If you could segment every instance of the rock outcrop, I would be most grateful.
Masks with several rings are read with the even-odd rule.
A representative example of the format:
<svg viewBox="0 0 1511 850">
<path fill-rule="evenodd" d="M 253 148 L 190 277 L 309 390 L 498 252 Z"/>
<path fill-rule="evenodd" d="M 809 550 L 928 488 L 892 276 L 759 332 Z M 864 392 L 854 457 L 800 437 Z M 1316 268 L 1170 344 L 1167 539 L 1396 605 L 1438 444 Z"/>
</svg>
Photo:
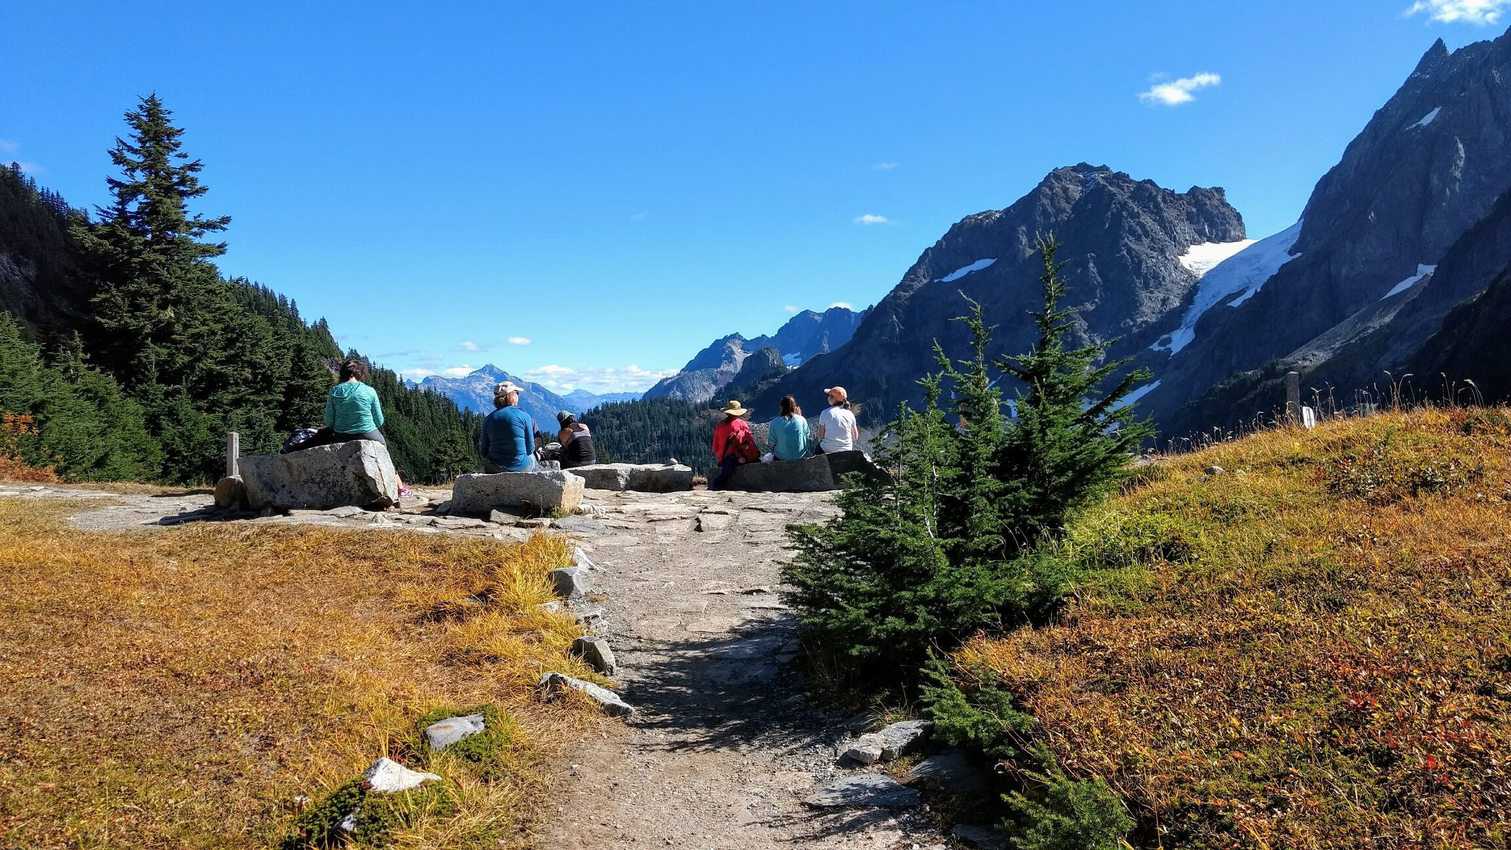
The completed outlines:
<svg viewBox="0 0 1511 850">
<path fill-rule="evenodd" d="M 588 489 L 615 491 L 627 491 L 663 493 L 691 490 L 693 483 L 693 470 L 688 466 L 677 464 L 650 464 L 606 463 L 571 468 L 570 472 L 583 478 Z"/>
<path fill-rule="evenodd" d="M 488 516 L 494 508 L 522 508 L 543 514 L 567 515 L 573 513 L 580 504 L 585 486 L 584 479 L 574 473 L 557 470 L 545 470 L 533 472 L 460 475 L 453 486 L 450 513 L 471 516 Z"/>
<path fill-rule="evenodd" d="M 819 455 L 796 461 L 761 463 L 750 463 L 740 466 L 724 485 L 723 489 L 756 492 L 817 492 L 837 489 L 829 462 L 825 456 Z M 719 470 L 715 469 L 708 474 L 711 481 Z"/>
<path fill-rule="evenodd" d="M 268 507 L 278 510 L 325 510 L 342 506 L 382 509 L 397 504 L 399 480 L 386 447 L 377 441 L 360 440 L 312 448 L 284 454 L 242 456 L 238 462 L 248 507 L 257 510 Z"/>
</svg>

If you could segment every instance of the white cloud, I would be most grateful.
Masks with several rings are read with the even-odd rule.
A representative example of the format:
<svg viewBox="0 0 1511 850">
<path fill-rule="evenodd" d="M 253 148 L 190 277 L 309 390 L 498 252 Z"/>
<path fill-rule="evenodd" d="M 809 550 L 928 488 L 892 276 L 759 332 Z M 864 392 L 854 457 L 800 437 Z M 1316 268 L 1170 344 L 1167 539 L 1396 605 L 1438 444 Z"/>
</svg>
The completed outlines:
<svg viewBox="0 0 1511 850">
<path fill-rule="evenodd" d="M 507 340 L 511 345 L 522 346 L 530 345 L 532 342 L 532 338 L 521 336 L 510 336 Z"/>
<path fill-rule="evenodd" d="M 892 171 L 898 168 L 900 163 L 893 161 L 882 161 L 874 164 L 872 169 L 879 171 Z"/>
<path fill-rule="evenodd" d="M 856 217 L 853 221 L 858 224 L 866 225 L 889 224 L 889 219 L 885 216 L 877 214 L 867 213 Z"/>
<path fill-rule="evenodd" d="M 1406 17 L 1426 12 L 1431 20 L 1443 23 L 1468 23 L 1483 26 L 1498 24 L 1511 0 L 1416 0 L 1405 12 Z"/>
<path fill-rule="evenodd" d="M 801 311 L 798 306 L 789 304 L 784 306 L 784 311 L 789 314 L 795 314 Z"/>
<path fill-rule="evenodd" d="M 634 364 L 620 367 L 576 368 L 557 364 L 549 364 L 524 371 L 522 376 L 559 393 L 581 388 L 596 393 L 638 391 L 643 391 L 661 379 L 676 374 L 676 369 L 662 370 L 644 369 Z"/>
<path fill-rule="evenodd" d="M 414 369 L 400 370 L 399 375 L 415 381 L 420 381 L 437 373 L 435 371 L 427 368 L 412 368 Z"/>
<path fill-rule="evenodd" d="M 1221 82 L 1221 75 L 1210 72 L 1201 72 L 1191 76 L 1154 84 L 1149 89 L 1138 94 L 1139 99 L 1143 102 L 1171 107 L 1178 106 L 1195 100 L 1193 92 L 1204 88 L 1218 86 Z"/>
<path fill-rule="evenodd" d="M 841 308 L 849 310 L 855 310 L 851 303 L 843 301 L 837 301 L 829 304 L 829 309 L 837 308 Z"/>
<path fill-rule="evenodd" d="M 46 171 L 45 167 L 38 163 L 29 161 L 21 161 L 17 163 L 22 172 L 32 176 L 40 175 Z"/>
<path fill-rule="evenodd" d="M 465 365 L 444 368 L 440 372 L 443 376 L 454 378 L 464 377 L 475 371 L 473 366 Z"/>
<path fill-rule="evenodd" d="M 459 344 L 459 348 L 465 351 L 472 352 L 478 352 L 480 349 L 479 345 L 475 342 L 467 339 Z"/>
</svg>

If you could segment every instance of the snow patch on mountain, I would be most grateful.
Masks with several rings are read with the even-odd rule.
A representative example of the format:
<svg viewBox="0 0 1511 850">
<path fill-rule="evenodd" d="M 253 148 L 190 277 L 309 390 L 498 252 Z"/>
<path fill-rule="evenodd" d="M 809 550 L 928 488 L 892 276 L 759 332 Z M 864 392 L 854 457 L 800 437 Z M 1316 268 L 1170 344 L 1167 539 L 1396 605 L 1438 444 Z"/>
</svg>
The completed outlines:
<svg viewBox="0 0 1511 850">
<path fill-rule="evenodd" d="M 1416 122 L 1406 128 L 1408 130 L 1428 127 L 1438 117 L 1441 111 L 1442 107 L 1436 107 Z"/>
<path fill-rule="evenodd" d="M 1424 278 L 1436 271 L 1436 265 L 1418 264 L 1416 273 L 1402 280 L 1385 293 L 1379 300 L 1385 300 L 1412 287 Z"/>
<path fill-rule="evenodd" d="M 1177 259 L 1182 266 L 1199 278 L 1224 261 L 1254 244 L 1257 240 L 1245 239 L 1232 242 L 1210 242 L 1191 246 Z"/>
<path fill-rule="evenodd" d="M 1197 322 L 1211 308 L 1226 301 L 1228 306 L 1238 306 L 1253 296 L 1285 264 L 1299 255 L 1291 251 L 1301 233 L 1303 223 L 1299 221 L 1292 227 L 1250 245 L 1210 268 L 1199 280 L 1193 302 L 1184 315 L 1178 328 L 1155 343 L 1151 348 L 1176 353 L 1194 341 Z"/>
<path fill-rule="evenodd" d="M 1161 383 L 1160 379 L 1155 381 L 1145 384 L 1133 390 L 1115 404 L 1115 408 L 1119 409 L 1130 406 L 1136 403 L 1141 399 L 1158 388 Z"/>
<path fill-rule="evenodd" d="M 944 283 L 952 282 L 977 271 L 988 268 L 996 262 L 996 258 L 983 258 L 975 261 L 952 272 L 944 277 L 937 279 L 937 282 Z"/>
</svg>

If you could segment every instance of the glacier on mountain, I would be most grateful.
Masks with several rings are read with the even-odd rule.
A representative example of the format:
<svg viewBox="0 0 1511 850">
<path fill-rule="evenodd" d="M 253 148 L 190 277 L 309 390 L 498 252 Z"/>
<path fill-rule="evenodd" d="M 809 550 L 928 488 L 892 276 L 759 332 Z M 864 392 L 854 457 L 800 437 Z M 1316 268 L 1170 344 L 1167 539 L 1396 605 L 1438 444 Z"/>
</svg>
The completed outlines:
<svg viewBox="0 0 1511 850">
<path fill-rule="evenodd" d="M 988 268 L 996 262 L 996 258 L 982 258 L 964 266 L 937 280 L 937 282 L 944 283 L 952 282 L 972 273 L 981 270 Z"/>
<path fill-rule="evenodd" d="M 1301 232 L 1303 222 L 1299 221 L 1292 227 L 1253 243 L 1214 265 L 1200 277 L 1192 304 L 1186 311 L 1178 328 L 1152 345 L 1151 349 L 1168 351 L 1173 355 L 1189 345 L 1195 338 L 1195 328 L 1199 320 L 1209 309 L 1229 299 L 1228 306 L 1238 306 L 1253 296 L 1284 264 L 1300 255 L 1291 252 Z"/>
<path fill-rule="evenodd" d="M 1436 271 L 1436 265 L 1418 264 L 1416 273 L 1402 280 L 1385 293 L 1379 300 L 1385 300 L 1408 289 L 1427 276 Z"/>
</svg>

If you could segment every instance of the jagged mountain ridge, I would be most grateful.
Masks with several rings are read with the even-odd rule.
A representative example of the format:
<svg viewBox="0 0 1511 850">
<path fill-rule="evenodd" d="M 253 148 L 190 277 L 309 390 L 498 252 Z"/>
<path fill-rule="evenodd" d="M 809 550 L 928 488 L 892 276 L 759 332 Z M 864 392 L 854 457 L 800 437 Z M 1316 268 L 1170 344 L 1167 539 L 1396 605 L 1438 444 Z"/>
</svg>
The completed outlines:
<svg viewBox="0 0 1511 850">
<path fill-rule="evenodd" d="M 485 414 L 494 411 L 493 396 L 497 384 L 507 379 L 524 388 L 518 405 L 531 416 L 537 429 L 550 433 L 556 431 L 556 414 L 563 409 L 577 413 L 582 412 L 572 402 L 541 385 L 515 376 L 492 364 L 488 364 L 463 377 L 453 378 L 432 375 L 426 378 L 418 385 L 427 390 L 438 393 L 454 402 L 460 409 Z"/>
<path fill-rule="evenodd" d="M 1227 202 L 1223 189 L 1194 187 L 1181 194 L 1106 167 L 1083 163 L 1051 171 L 1034 189 L 1007 208 L 966 216 L 921 255 L 895 288 L 869 312 L 848 345 L 812 359 L 776 382 L 754 401 L 760 409 L 773 408 L 778 397 L 790 392 L 809 405 L 819 403 L 823 387 L 842 384 L 875 415 L 885 415 L 899 402 L 916 402 L 922 396 L 915 379 L 934 368 L 933 342 L 937 339 L 951 355 L 965 352 L 966 329 L 953 319 L 966 310 L 965 295 L 983 304 L 996 330 L 994 355 L 1025 351 L 1036 335 L 1028 314 L 1041 304 L 1041 260 L 1035 248 L 1036 235 L 1054 233 L 1061 244 L 1068 290 L 1065 305 L 1080 309 L 1073 335 L 1079 341 L 1113 341 L 1113 355 L 1137 354 L 1174 329 L 1195 288 L 1201 270 L 1192 248 L 1242 243 L 1246 236 L 1242 216 Z M 1164 358 L 1145 354 L 1141 359 L 1155 362 Z"/>
<path fill-rule="evenodd" d="M 1433 271 L 1454 251 L 1466 257 L 1469 249 L 1456 243 L 1492 213 L 1497 199 L 1511 188 L 1511 31 L 1496 39 L 1469 45 L 1450 53 L 1441 40 L 1434 43 L 1399 89 L 1346 148 L 1338 164 L 1319 180 L 1304 210 L 1290 261 L 1278 267 L 1249 298 L 1216 304 L 1199 318 L 1191 345 L 1174 353 L 1160 385 L 1143 403 L 1166 434 L 1179 434 L 1245 418 L 1274 401 L 1265 383 L 1290 368 L 1298 368 L 1317 384 L 1335 383 L 1345 392 L 1383 377 L 1378 370 L 1403 363 L 1438 327 L 1451 306 L 1483 288 L 1493 274 Z M 1475 262 L 1494 262 L 1482 254 Z"/>
<path fill-rule="evenodd" d="M 823 312 L 804 310 L 792 316 L 775 334 L 746 338 L 737 332 L 720 338 L 698 353 L 675 375 L 662 380 L 644 394 L 646 398 L 671 398 L 698 403 L 707 402 L 737 378 L 747 357 L 766 348 L 774 349 L 782 366 L 793 367 L 842 346 L 849 341 L 868 312 L 834 305 Z"/>
</svg>

